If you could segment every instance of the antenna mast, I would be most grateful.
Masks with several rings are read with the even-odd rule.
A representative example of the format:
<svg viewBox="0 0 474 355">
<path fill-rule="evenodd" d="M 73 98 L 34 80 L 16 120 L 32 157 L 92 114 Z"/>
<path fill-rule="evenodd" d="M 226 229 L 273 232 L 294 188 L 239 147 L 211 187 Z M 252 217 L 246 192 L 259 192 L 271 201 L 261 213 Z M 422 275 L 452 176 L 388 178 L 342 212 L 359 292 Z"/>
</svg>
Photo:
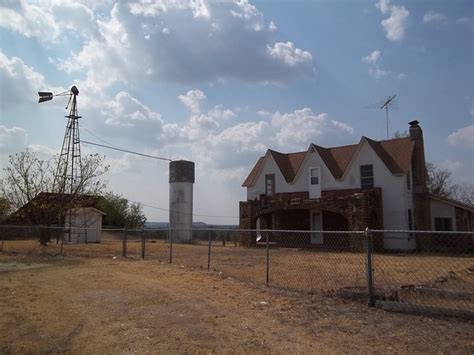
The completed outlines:
<svg viewBox="0 0 474 355">
<path fill-rule="evenodd" d="M 387 97 L 387 98 L 384 102 L 380 108 L 381 109 L 385 109 L 386 117 L 386 129 L 387 141 L 389 138 L 389 127 L 388 110 L 390 106 L 394 103 L 394 100 L 396 96 L 396 93 L 395 95 Z"/>
<path fill-rule="evenodd" d="M 54 95 L 49 92 L 39 92 L 39 103 L 50 100 L 55 96 L 69 96 L 69 101 L 66 109 L 70 108 L 69 115 L 65 116 L 68 120 L 63 140 L 62 147 L 53 181 L 53 192 L 62 193 L 70 193 L 71 195 L 81 192 L 82 170 L 80 142 L 78 119 L 82 116 L 78 116 L 77 107 L 77 98 L 79 91 L 76 86 L 72 86 L 70 91 Z"/>
</svg>

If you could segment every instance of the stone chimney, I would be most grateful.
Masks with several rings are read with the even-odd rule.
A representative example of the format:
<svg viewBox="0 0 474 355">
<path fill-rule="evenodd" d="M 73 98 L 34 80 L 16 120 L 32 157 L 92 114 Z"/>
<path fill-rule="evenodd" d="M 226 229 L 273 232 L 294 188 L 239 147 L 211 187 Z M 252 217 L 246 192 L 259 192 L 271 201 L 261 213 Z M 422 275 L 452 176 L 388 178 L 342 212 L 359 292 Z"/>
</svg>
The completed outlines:
<svg viewBox="0 0 474 355">
<path fill-rule="evenodd" d="M 431 217 L 429 200 L 426 194 L 427 192 L 427 183 L 428 177 L 425 160 L 424 146 L 423 133 L 418 121 L 414 119 L 414 121 L 409 122 L 410 127 L 409 129 L 410 139 L 415 142 L 412 158 L 412 186 L 413 190 L 414 224 L 414 229 L 423 230 L 431 230 Z"/>
</svg>

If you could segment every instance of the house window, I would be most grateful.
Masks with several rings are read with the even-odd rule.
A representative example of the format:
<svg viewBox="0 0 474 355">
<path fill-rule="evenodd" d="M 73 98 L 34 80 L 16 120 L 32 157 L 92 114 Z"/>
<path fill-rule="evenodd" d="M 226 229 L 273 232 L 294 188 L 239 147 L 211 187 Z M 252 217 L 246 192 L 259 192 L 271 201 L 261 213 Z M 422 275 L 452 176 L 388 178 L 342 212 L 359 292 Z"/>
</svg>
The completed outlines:
<svg viewBox="0 0 474 355">
<path fill-rule="evenodd" d="M 311 168 L 310 173 L 310 184 L 313 185 L 318 185 L 319 183 L 319 168 Z"/>
<path fill-rule="evenodd" d="M 408 226 L 409 230 L 413 230 L 413 219 L 412 210 L 410 209 L 408 209 Z"/>
<path fill-rule="evenodd" d="M 373 165 L 361 165 L 360 167 L 361 187 L 363 189 L 374 188 L 374 184 Z"/>
<path fill-rule="evenodd" d="M 442 217 L 444 218 L 434 218 L 435 226 L 435 230 L 438 231 L 451 231 L 452 229 L 452 218 L 446 218 Z"/>
<path fill-rule="evenodd" d="M 265 192 L 267 196 L 273 196 L 275 193 L 275 175 L 273 174 L 266 174 L 265 177 Z"/>
</svg>

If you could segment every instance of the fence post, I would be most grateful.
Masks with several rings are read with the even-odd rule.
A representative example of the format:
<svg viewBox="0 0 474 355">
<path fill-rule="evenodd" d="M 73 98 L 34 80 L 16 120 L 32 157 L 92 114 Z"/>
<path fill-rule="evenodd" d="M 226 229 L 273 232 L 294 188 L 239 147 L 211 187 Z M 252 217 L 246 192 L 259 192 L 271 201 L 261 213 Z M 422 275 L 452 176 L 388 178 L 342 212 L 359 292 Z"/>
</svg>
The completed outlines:
<svg viewBox="0 0 474 355">
<path fill-rule="evenodd" d="M 207 269 L 209 272 L 210 268 L 211 254 L 211 249 L 212 235 L 212 231 L 209 231 L 208 242 L 208 262 Z"/>
<path fill-rule="evenodd" d="M 126 258 L 127 256 L 127 229 L 125 228 L 123 229 L 122 244 L 122 257 Z"/>
<path fill-rule="evenodd" d="M 268 288 L 269 284 L 269 247 L 269 233 L 267 230 L 266 235 L 266 285 Z"/>
<path fill-rule="evenodd" d="M 169 231 L 170 245 L 170 249 L 169 262 L 171 265 L 172 261 L 172 256 L 173 240 L 173 231 L 171 228 Z"/>
<path fill-rule="evenodd" d="M 366 250 L 366 254 L 367 260 L 366 264 L 367 278 L 368 302 L 369 307 L 375 307 L 375 300 L 373 282 L 373 243 L 371 230 L 367 227 L 365 230 Z"/>
<path fill-rule="evenodd" d="M 63 256 L 63 252 L 64 238 L 64 230 L 61 236 L 61 240 L 60 251 L 60 256 Z"/>
<path fill-rule="evenodd" d="M 141 253 L 142 259 L 145 259 L 145 252 L 146 240 L 146 236 L 143 228 L 142 227 L 141 236 L 142 248 Z"/>
</svg>

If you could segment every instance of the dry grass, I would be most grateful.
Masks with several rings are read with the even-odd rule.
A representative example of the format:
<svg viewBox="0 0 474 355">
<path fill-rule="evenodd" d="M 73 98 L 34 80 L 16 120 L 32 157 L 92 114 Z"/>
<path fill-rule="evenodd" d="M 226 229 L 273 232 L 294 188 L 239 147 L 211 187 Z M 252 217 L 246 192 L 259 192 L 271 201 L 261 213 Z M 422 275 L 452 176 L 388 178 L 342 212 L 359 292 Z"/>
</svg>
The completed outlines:
<svg viewBox="0 0 474 355">
<path fill-rule="evenodd" d="M 303 354 L 350 353 L 473 353 L 472 325 L 452 319 L 432 319 L 418 316 L 389 313 L 344 300 L 258 287 L 213 273 L 189 269 L 178 264 L 170 265 L 157 260 L 134 261 L 129 259 L 77 258 L 71 256 L 72 251 L 88 253 L 107 250 L 112 254 L 118 249 L 111 244 L 82 246 L 67 245 L 65 257 L 15 255 L 7 253 L 0 256 L 0 353 L 65 353 L 136 354 L 159 353 L 167 354 L 214 353 Z M 56 247 L 52 245 L 41 252 L 48 253 Z M 250 250 L 259 258 L 261 250 Z M 190 247 L 178 248 L 184 254 Z M 230 251 L 232 247 L 221 248 L 222 252 Z"/>
<path fill-rule="evenodd" d="M 270 264 L 269 269 L 270 285 L 274 286 L 302 291 L 336 293 L 342 290 L 366 290 L 366 257 L 364 253 L 335 252 L 281 248 L 271 248 L 270 253 Z M 420 285 L 474 294 L 474 257 L 441 256 L 412 254 L 375 254 L 374 259 L 374 279 L 377 292 L 386 297 L 398 297 L 399 290 L 405 289 L 406 300 L 414 296 L 406 293 L 406 288 Z M 237 247 L 232 244 L 223 247 L 221 243 L 212 243 L 210 268 L 239 279 L 264 284 L 266 280 L 266 248 L 255 248 Z M 108 239 L 99 244 L 64 244 L 64 256 L 70 256 L 92 258 L 103 258 L 122 257 L 122 248 L 120 232 L 115 235 L 109 234 Z M 183 244 L 173 244 L 173 263 L 190 267 L 207 269 L 208 261 L 208 244 L 187 245 Z M 5 241 L 4 253 L 16 253 L 24 255 L 57 255 L 61 247 L 53 242 L 46 247 L 40 247 L 37 241 Z M 146 242 L 146 259 L 158 260 L 162 262 L 169 262 L 170 252 L 169 245 L 160 239 Z M 138 235 L 129 239 L 127 246 L 127 256 L 133 258 L 141 258 L 141 243 Z M 474 308 L 472 300 L 462 300 L 461 305 L 452 304 L 456 307 Z M 438 301 L 434 298 L 434 305 Z"/>
</svg>

